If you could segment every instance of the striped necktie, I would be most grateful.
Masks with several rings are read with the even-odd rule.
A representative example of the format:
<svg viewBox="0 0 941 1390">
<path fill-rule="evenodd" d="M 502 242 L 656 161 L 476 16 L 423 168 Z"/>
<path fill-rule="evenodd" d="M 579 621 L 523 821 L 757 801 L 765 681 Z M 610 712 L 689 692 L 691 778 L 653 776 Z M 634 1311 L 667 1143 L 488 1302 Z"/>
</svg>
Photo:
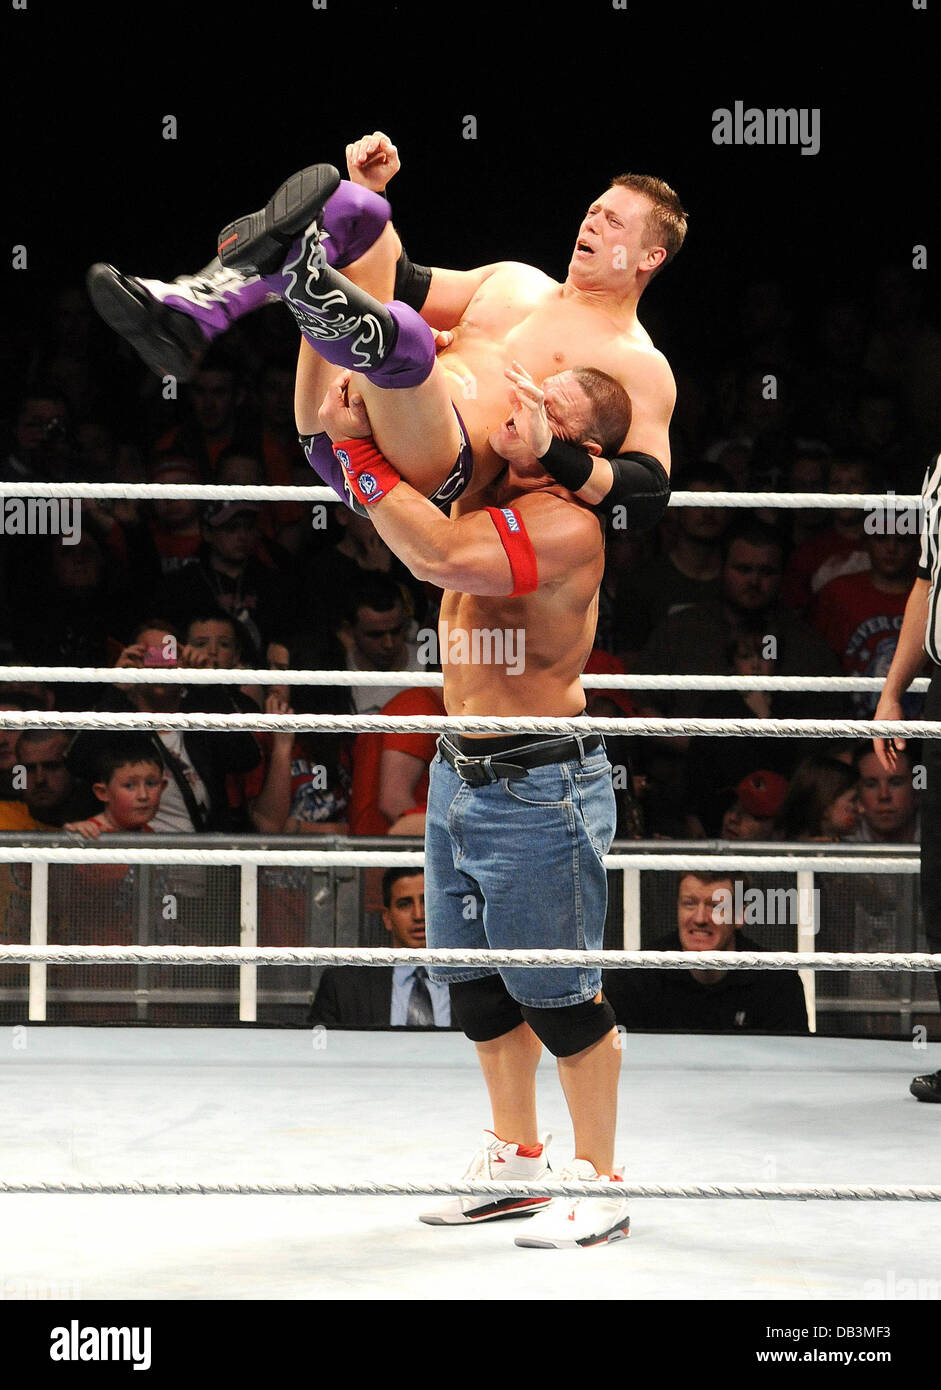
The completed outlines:
<svg viewBox="0 0 941 1390">
<path fill-rule="evenodd" d="M 407 1026 L 412 1027 L 434 1027 L 435 1022 L 433 1005 L 427 980 L 427 968 L 418 965 L 414 972 L 414 979 L 409 999 L 407 1014 Z"/>
</svg>

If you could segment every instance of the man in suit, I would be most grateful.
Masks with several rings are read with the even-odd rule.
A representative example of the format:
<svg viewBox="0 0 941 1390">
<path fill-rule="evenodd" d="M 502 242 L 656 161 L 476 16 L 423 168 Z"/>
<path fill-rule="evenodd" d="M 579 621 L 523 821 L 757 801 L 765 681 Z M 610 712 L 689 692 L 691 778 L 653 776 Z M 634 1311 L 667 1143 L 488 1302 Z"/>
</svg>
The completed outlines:
<svg viewBox="0 0 941 1390">
<path fill-rule="evenodd" d="M 401 1027 L 424 1028 L 447 1028 L 451 1026 L 448 985 L 431 982 L 423 966 L 403 964 L 383 967 L 354 966 L 328 967 L 323 973 L 313 1003 L 310 1019 L 311 1025 L 354 1029 Z M 382 883 L 383 925 L 390 935 L 392 947 L 413 950 L 425 947 L 424 873 L 420 870 L 392 867 L 385 872 Z"/>
</svg>

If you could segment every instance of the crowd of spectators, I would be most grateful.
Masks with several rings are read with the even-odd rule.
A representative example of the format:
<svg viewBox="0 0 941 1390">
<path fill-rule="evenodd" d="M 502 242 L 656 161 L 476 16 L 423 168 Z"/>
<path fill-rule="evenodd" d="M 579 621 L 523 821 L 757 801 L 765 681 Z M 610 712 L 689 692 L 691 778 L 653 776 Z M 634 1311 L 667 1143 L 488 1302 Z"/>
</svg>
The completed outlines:
<svg viewBox="0 0 941 1390">
<path fill-rule="evenodd" d="M 152 683 L 8 683 L 0 689 L 0 708 L 169 712 L 441 714 L 438 692 L 408 685 L 408 673 L 428 670 L 439 595 L 412 577 L 365 520 L 340 506 L 235 501 L 82 502 L 75 533 L 29 535 L 7 525 L 0 536 L 0 664 L 154 668 Z M 600 673 L 883 676 L 889 665 L 918 560 L 918 536 L 876 522 L 863 510 L 671 508 L 657 531 L 638 538 L 609 526 L 596 648 L 588 669 Z M 941 337 L 921 301 L 917 274 L 887 265 L 876 272 L 868 301 L 836 297 L 803 314 L 776 281 L 746 285 L 737 306 L 740 350 L 736 361 L 675 364 L 679 393 L 673 431 L 674 489 L 915 493 L 941 433 Z M 293 324 L 278 304 L 244 319 L 206 357 L 191 383 L 169 393 L 95 316 L 82 290 L 68 287 L 20 338 L 33 337 L 9 382 L 0 481 L 73 480 L 320 485 L 306 464 L 293 424 Z M 0 828 L 196 832 L 420 834 L 434 738 L 425 736 L 161 731 L 127 746 L 110 733 L 0 732 Z M 775 738 L 624 738 L 611 742 L 619 806 L 618 836 L 632 838 L 911 841 L 918 837 L 917 749 L 891 778 L 863 745 Z M 593 690 L 588 705 L 593 714 L 802 718 L 871 715 L 877 696 L 795 691 L 730 693 Z M 161 683 L 167 667 L 316 669 L 389 673 L 388 684 L 348 687 Z M 917 717 L 921 700 L 911 696 L 905 713 Z"/>
</svg>

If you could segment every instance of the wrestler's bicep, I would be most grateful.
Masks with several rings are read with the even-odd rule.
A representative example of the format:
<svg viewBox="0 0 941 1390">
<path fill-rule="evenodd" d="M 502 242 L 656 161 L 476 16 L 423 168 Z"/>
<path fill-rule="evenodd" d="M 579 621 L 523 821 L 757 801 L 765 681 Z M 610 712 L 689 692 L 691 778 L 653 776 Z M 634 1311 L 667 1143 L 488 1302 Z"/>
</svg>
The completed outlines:
<svg viewBox="0 0 941 1390">
<path fill-rule="evenodd" d="M 422 578 L 444 589 L 482 596 L 505 596 L 513 592 L 514 582 L 511 561 L 487 510 L 479 510 L 460 516 L 451 522 L 446 543 L 437 557 L 429 560 Z"/>
<path fill-rule="evenodd" d="M 620 453 L 633 451 L 649 454 L 660 461 L 669 474 L 671 462 L 669 428 L 676 401 L 676 387 L 672 373 L 664 358 L 634 359 L 621 379 L 631 399 L 632 409 L 631 425 Z"/>
<path fill-rule="evenodd" d="M 596 516 L 546 493 L 524 497 L 509 507 L 491 507 L 459 517 L 451 525 L 446 547 L 434 572 L 425 572 L 422 577 L 443 588 L 483 596 L 522 596 L 535 591 L 540 585 L 562 579 L 581 565 L 593 561 L 601 552 L 601 534 Z"/>
<path fill-rule="evenodd" d="M 452 329 L 460 322 L 472 298 L 479 288 L 498 268 L 498 263 L 467 271 L 461 271 L 433 267 L 428 292 L 420 312 L 422 317 L 431 327 L 442 330 Z"/>
</svg>

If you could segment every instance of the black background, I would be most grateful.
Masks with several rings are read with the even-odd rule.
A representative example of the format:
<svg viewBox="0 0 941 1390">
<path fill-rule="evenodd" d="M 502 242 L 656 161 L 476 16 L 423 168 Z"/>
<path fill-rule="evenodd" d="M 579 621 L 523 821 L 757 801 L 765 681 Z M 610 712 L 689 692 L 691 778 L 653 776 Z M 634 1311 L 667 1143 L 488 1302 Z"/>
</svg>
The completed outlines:
<svg viewBox="0 0 941 1390">
<path fill-rule="evenodd" d="M 370 4 L 360 0 L 331 0 L 319 11 L 307 0 L 271 0 L 248 6 L 163 3 L 55 5 L 29 0 L 27 11 L 7 11 L 9 242 L 29 248 L 29 271 L 6 274 L 17 317 L 103 259 L 130 273 L 166 277 L 198 268 L 212 256 L 218 227 L 261 203 L 293 169 L 322 159 L 343 166 L 344 143 L 379 126 L 398 143 L 404 167 L 390 190 L 396 220 L 413 260 L 459 266 L 521 258 L 563 278 L 581 214 L 613 174 L 628 170 L 659 174 L 677 189 L 691 217 L 687 247 L 643 302 L 656 341 L 680 369 L 735 349 L 734 303 L 748 280 L 782 279 L 798 310 L 836 293 L 867 295 L 875 267 L 892 260 L 911 266 L 912 245 L 930 245 L 922 287 L 931 292 L 931 221 L 937 202 L 936 15 L 905 0 L 690 4 L 566 0 L 560 3 Z M 821 150 L 809 157 L 795 147 L 722 147 L 712 143 L 713 111 L 739 100 L 757 107 L 820 107 Z M 162 139 L 163 116 L 177 117 L 178 139 Z M 466 115 L 477 117 L 477 139 L 461 136 Z"/>
</svg>

